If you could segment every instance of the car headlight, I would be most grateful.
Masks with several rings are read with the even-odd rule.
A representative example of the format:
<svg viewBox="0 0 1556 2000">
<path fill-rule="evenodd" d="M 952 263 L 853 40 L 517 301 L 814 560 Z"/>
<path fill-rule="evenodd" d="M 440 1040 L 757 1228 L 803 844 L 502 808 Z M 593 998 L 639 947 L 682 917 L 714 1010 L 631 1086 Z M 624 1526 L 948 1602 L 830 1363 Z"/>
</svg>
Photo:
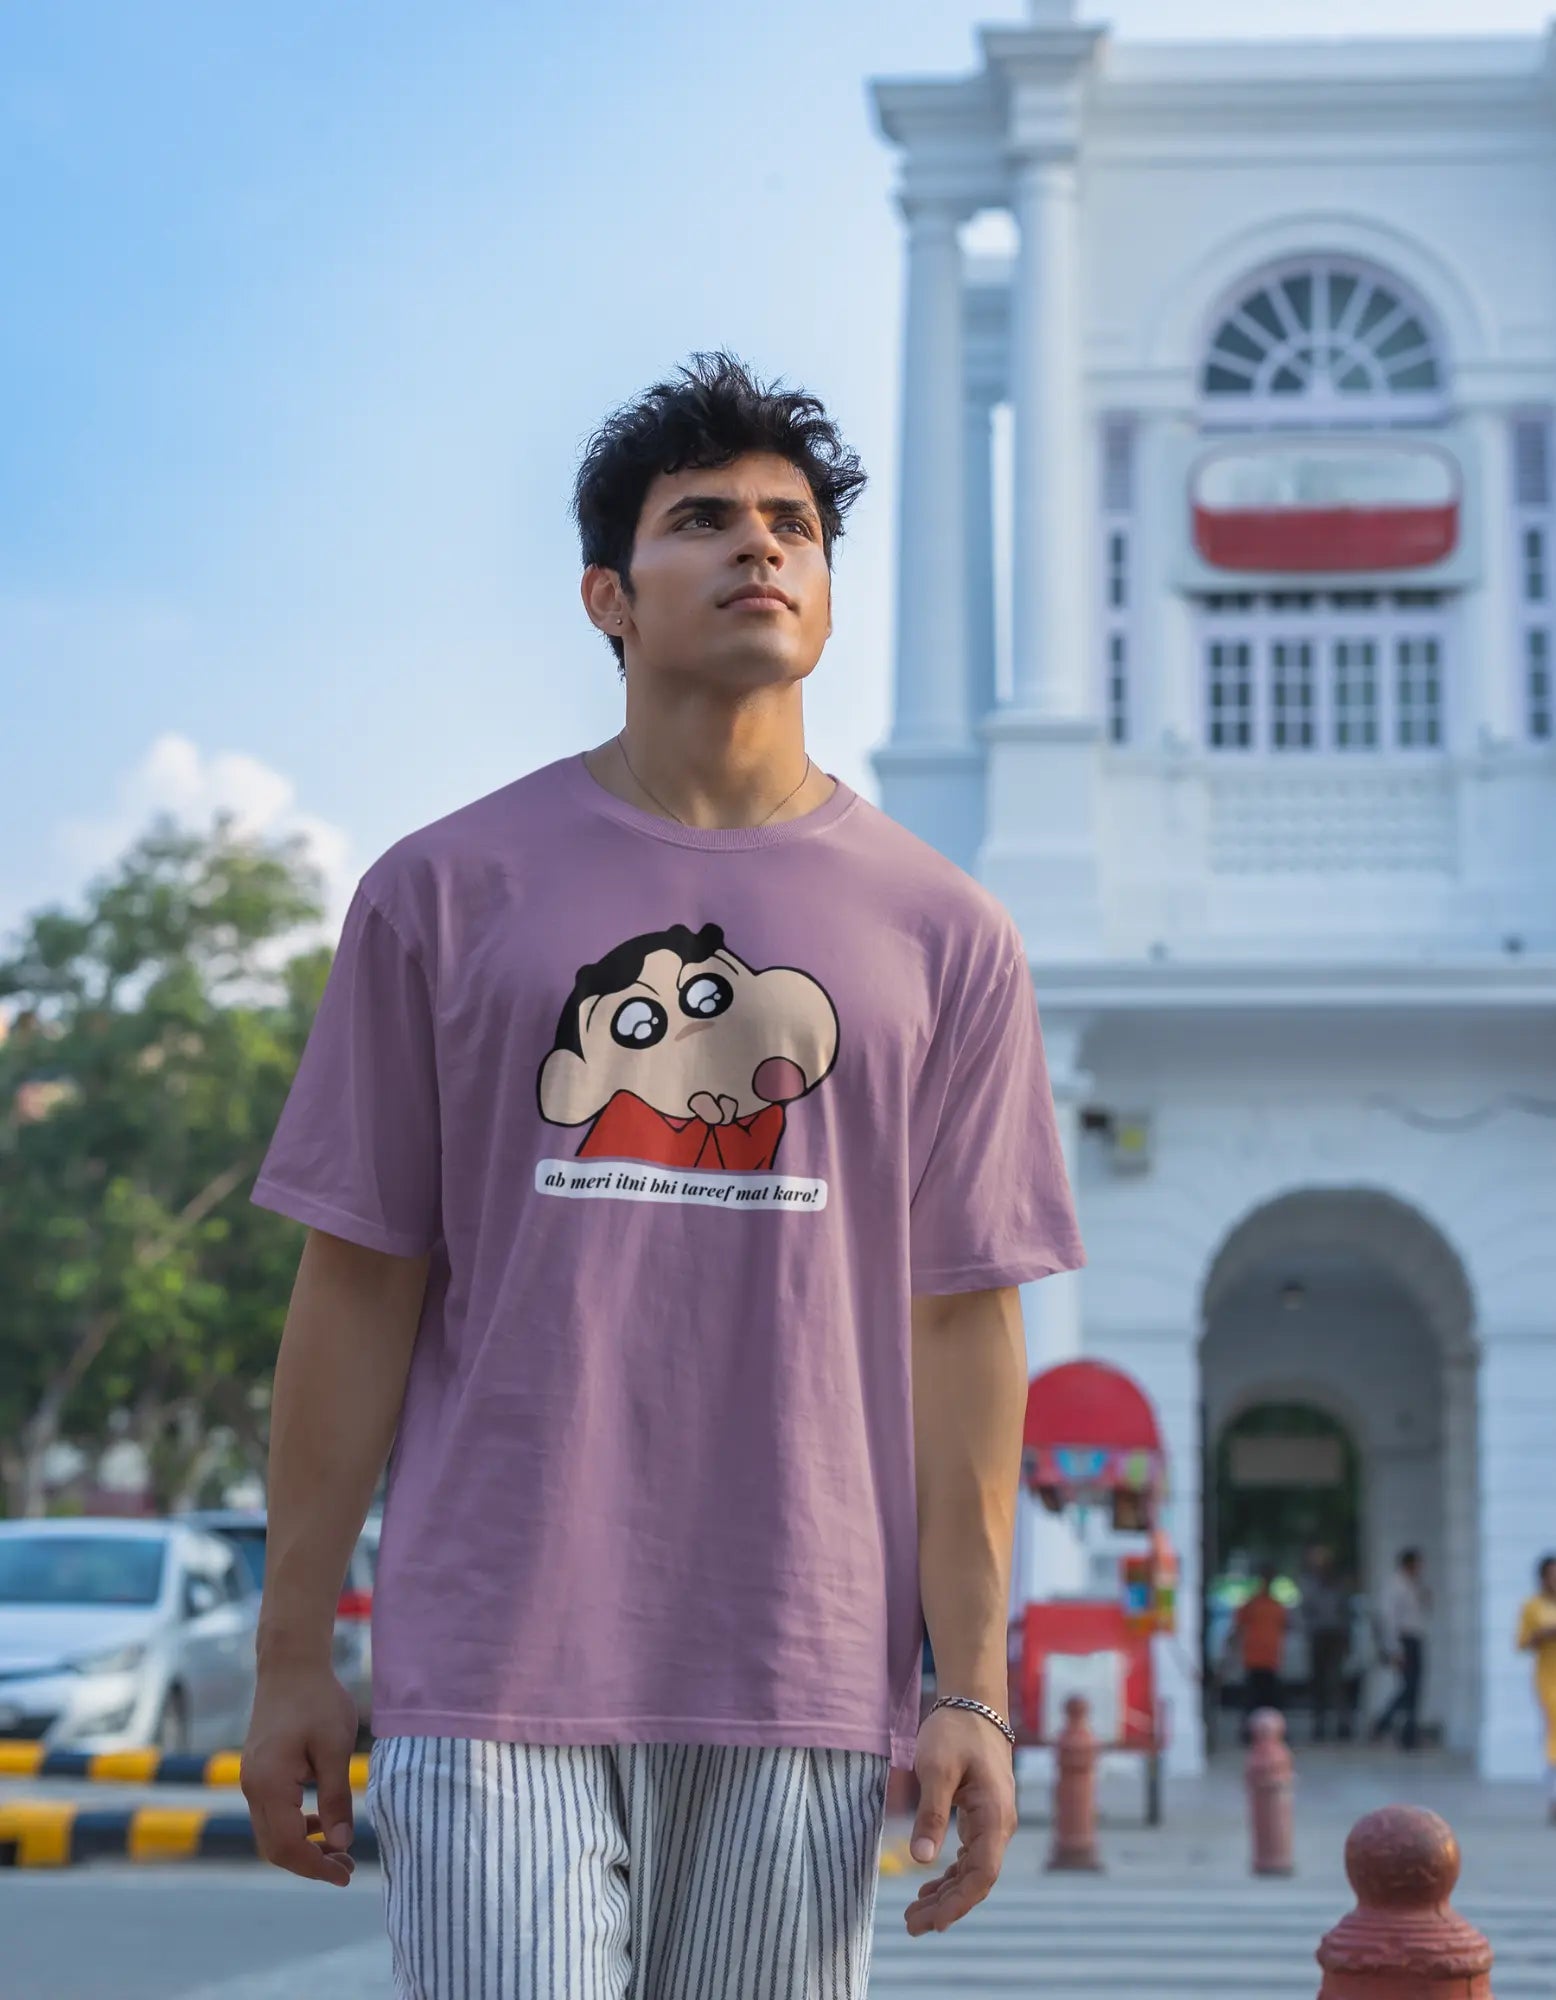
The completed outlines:
<svg viewBox="0 0 1556 2000">
<path fill-rule="evenodd" d="M 103 1651 L 78 1657 L 69 1663 L 70 1671 L 85 1675 L 98 1675 L 128 1672 L 138 1668 L 146 1656 L 147 1647 L 141 1643 L 131 1643 Z"/>
</svg>

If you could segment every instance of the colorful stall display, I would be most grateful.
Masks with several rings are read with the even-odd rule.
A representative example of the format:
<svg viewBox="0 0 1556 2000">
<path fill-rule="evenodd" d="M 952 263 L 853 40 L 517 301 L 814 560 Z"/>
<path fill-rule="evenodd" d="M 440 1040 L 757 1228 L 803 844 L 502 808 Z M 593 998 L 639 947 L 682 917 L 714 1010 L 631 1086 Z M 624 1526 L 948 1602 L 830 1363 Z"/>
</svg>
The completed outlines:
<svg viewBox="0 0 1556 2000">
<path fill-rule="evenodd" d="M 1160 1772 L 1166 1723 L 1155 1686 L 1153 1638 L 1174 1629 L 1177 1561 L 1159 1519 L 1167 1494 L 1167 1465 L 1155 1412 L 1141 1389 L 1127 1374 L 1099 1361 L 1077 1360 L 1040 1373 L 1029 1383 L 1021 1471 L 1026 1488 L 1052 1513 L 1094 1507 L 1105 1511 L 1114 1530 L 1146 1536 L 1146 1548 L 1122 1557 L 1116 1597 L 1027 1603 L 1011 1627 L 1011 1708 L 1019 1745 L 1052 1746 L 1069 1695 L 1086 1695 L 1095 1734 L 1104 1749 L 1135 1752 L 1145 1760 L 1147 1821 L 1160 1822 Z"/>
</svg>

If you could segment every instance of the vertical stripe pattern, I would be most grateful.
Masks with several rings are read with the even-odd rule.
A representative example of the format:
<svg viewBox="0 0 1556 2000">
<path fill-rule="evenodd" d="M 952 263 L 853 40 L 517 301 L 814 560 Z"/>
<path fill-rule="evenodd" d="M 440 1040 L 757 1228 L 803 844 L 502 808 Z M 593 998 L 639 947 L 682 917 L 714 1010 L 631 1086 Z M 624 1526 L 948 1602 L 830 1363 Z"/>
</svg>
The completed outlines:
<svg viewBox="0 0 1556 2000">
<path fill-rule="evenodd" d="M 397 2000 L 812 2000 L 863 2000 L 868 1978 L 888 1765 L 884 1755 L 832 1749 L 694 1744 L 550 1746 L 398 1735 L 373 1744 L 366 1804 L 379 1838 Z"/>
</svg>

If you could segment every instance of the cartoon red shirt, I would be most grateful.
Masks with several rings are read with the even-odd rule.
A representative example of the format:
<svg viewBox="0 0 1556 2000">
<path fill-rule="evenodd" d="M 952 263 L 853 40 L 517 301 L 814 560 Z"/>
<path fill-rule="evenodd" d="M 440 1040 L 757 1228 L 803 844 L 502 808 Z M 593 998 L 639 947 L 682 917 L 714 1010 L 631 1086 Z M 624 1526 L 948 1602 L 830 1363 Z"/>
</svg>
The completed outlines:
<svg viewBox="0 0 1556 2000">
<path fill-rule="evenodd" d="M 578 1156 L 640 1159 L 669 1166 L 709 1170 L 765 1171 L 772 1167 L 786 1117 L 782 1104 L 772 1104 L 755 1114 L 715 1126 L 695 1117 L 677 1118 L 663 1114 L 629 1091 L 617 1091 L 603 1108 L 578 1149 Z"/>
</svg>

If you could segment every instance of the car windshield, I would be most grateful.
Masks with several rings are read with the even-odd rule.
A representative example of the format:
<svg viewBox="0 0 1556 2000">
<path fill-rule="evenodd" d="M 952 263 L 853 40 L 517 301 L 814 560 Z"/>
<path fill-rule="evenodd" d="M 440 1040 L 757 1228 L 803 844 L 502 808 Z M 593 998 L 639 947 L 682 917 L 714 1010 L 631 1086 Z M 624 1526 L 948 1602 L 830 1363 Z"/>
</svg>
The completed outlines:
<svg viewBox="0 0 1556 2000">
<path fill-rule="evenodd" d="M 57 1535 L 0 1537 L 0 1605 L 153 1605 L 159 1599 L 165 1559 L 165 1543 L 159 1538 Z"/>
<path fill-rule="evenodd" d="M 266 1544 L 265 1530 L 261 1528 L 245 1529 L 219 1528 L 215 1531 L 235 1547 L 247 1569 L 257 1590 L 263 1588 L 265 1572 Z"/>
</svg>

